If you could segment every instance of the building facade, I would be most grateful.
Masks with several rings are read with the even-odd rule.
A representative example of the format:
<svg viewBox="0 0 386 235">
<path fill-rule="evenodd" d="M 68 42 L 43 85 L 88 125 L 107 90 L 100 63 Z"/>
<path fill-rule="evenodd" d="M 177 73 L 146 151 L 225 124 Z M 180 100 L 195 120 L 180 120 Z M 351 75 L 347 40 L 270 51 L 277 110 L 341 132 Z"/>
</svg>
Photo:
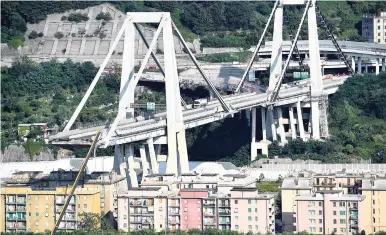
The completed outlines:
<svg viewBox="0 0 386 235">
<path fill-rule="evenodd" d="M 254 233 L 275 233 L 275 210 L 274 206 L 275 194 L 259 194 L 256 187 L 232 187 L 221 183 L 214 185 L 205 179 L 197 184 L 193 181 L 189 180 L 190 184 L 186 184 L 187 180 L 181 179 L 187 177 L 196 177 L 198 176 L 186 175 L 181 177 L 172 184 L 165 184 L 165 181 L 159 181 L 158 188 L 155 182 L 144 187 L 130 189 L 122 193 L 118 194 L 118 229 L 127 232 L 144 228 L 150 228 L 159 231 L 165 230 L 169 231 L 199 229 L 202 230 L 213 228 L 213 229 L 232 230 L 246 233 L 250 231 Z M 130 209 L 130 202 L 135 202 L 134 200 L 141 201 L 146 200 L 150 200 L 154 202 L 154 208 L 145 215 L 143 213 L 139 215 L 141 219 L 136 218 L 138 213 Z M 151 217 L 151 223 L 148 227 L 149 221 L 143 218 L 146 216 Z"/>
<path fill-rule="evenodd" d="M 368 42 L 374 43 L 385 44 L 386 44 L 386 12 L 381 12 L 380 15 L 376 16 L 364 16 L 362 20 L 362 36 L 366 38 Z"/>
<path fill-rule="evenodd" d="M 358 216 L 358 214 L 363 214 L 364 208 L 364 203 L 363 203 L 365 196 L 361 195 L 350 195 L 344 194 L 340 191 L 329 190 L 331 191 L 322 191 L 306 195 L 300 195 L 296 197 L 295 210 L 295 220 L 294 225 L 296 228 L 295 232 L 300 232 L 305 231 L 314 234 L 357 234 L 364 229 L 363 218 Z"/>
</svg>

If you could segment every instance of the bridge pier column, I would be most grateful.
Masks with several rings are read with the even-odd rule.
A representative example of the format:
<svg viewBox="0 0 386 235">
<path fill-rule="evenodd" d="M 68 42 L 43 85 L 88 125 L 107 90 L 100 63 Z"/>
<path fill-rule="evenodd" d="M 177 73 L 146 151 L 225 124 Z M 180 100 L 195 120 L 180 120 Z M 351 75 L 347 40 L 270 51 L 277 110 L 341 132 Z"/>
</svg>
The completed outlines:
<svg viewBox="0 0 386 235">
<path fill-rule="evenodd" d="M 262 137 L 263 141 L 266 141 L 267 139 L 267 133 L 266 124 L 267 126 L 266 119 L 266 115 L 265 108 L 262 107 L 261 109 L 261 113 L 262 127 Z"/>
<path fill-rule="evenodd" d="M 361 74 L 362 72 L 362 57 L 358 57 L 358 73 Z"/>
<path fill-rule="evenodd" d="M 273 141 L 277 141 L 277 134 L 275 122 L 274 117 L 274 108 L 275 110 L 274 106 L 273 109 L 267 109 L 268 120 L 267 125 L 269 126 L 270 130 L 270 136 L 271 136 Z"/>
<path fill-rule="evenodd" d="M 355 64 L 356 66 L 355 60 L 355 56 L 352 56 L 351 59 L 351 63 L 352 63 L 351 67 L 352 67 L 354 74 L 355 72 Z"/>
<path fill-rule="evenodd" d="M 149 166 L 147 158 L 145 146 L 143 145 L 141 145 L 139 149 L 140 153 L 142 169 L 143 173 L 142 172 L 143 177 L 142 179 L 149 174 Z"/>
<path fill-rule="evenodd" d="M 375 74 L 378 75 L 379 73 L 379 58 L 376 58 L 376 62 L 374 63 L 376 63 L 375 68 Z"/>
<path fill-rule="evenodd" d="M 305 136 L 303 120 L 302 110 L 301 105 L 299 100 L 297 103 L 297 108 L 298 128 L 300 137 L 303 141 L 305 140 Z"/>
<path fill-rule="evenodd" d="M 386 71 L 385 64 L 385 58 L 382 58 L 382 72 L 385 72 Z"/>
<path fill-rule="evenodd" d="M 156 156 L 156 154 L 154 146 L 153 138 L 149 138 L 147 141 L 148 148 L 149 152 L 151 168 L 152 174 L 158 174 L 158 164 Z M 159 147 L 161 146 L 160 144 Z"/>
<path fill-rule="evenodd" d="M 276 112 L 277 110 L 278 122 L 279 131 L 280 139 L 281 143 L 285 143 L 287 142 L 286 140 L 284 126 L 283 122 L 283 118 L 282 109 L 279 107 L 277 107 Z"/>
<path fill-rule="evenodd" d="M 368 65 L 366 63 L 365 68 L 365 73 L 368 73 Z"/>
<path fill-rule="evenodd" d="M 256 146 L 255 148 L 256 142 L 256 108 L 252 108 L 251 128 L 251 148 L 250 153 L 251 161 L 254 161 L 256 157 Z"/>
<path fill-rule="evenodd" d="M 137 175 L 135 171 L 134 164 L 134 152 L 133 145 L 131 144 L 126 144 L 124 145 L 119 145 L 120 150 L 119 151 L 123 156 L 125 160 L 126 164 L 126 168 L 125 169 L 127 173 L 126 173 L 128 184 L 128 188 L 138 187 L 138 182 Z"/>
<path fill-rule="evenodd" d="M 293 107 L 290 106 L 289 109 L 290 126 L 292 140 L 293 139 L 294 141 L 297 137 L 297 135 L 295 125 L 295 121 L 293 111 Z"/>
</svg>

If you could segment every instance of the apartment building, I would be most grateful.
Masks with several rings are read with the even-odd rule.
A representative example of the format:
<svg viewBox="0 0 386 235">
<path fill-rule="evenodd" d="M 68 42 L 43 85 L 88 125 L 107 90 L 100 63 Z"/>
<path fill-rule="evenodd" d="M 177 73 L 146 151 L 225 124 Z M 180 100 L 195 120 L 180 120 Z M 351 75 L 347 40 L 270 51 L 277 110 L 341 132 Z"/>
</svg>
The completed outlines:
<svg viewBox="0 0 386 235">
<path fill-rule="evenodd" d="M 281 190 L 282 210 L 282 214 L 283 230 L 289 232 L 295 231 L 294 222 L 294 215 L 295 211 L 294 208 L 295 202 L 295 198 L 299 195 L 306 195 L 311 194 L 313 190 L 312 183 L 313 182 L 312 178 L 300 178 L 290 177 L 284 179 L 280 188 Z"/>
<path fill-rule="evenodd" d="M 386 12 L 382 12 L 377 16 L 373 15 L 369 16 L 363 16 L 362 21 L 362 36 L 366 38 L 369 42 L 373 43 L 386 44 Z"/>
<path fill-rule="evenodd" d="M 0 215 L 2 223 L 1 232 L 24 232 L 28 231 L 33 232 L 43 232 L 47 230 L 52 230 L 61 211 L 65 202 L 65 198 L 68 194 L 70 188 L 63 188 L 36 190 L 25 187 L 16 187 L 14 188 L 8 187 L 1 190 L 1 200 L 4 204 L 4 212 Z M 59 230 L 70 231 L 77 229 L 80 220 L 79 215 L 81 212 L 101 213 L 100 206 L 100 191 L 95 189 L 86 188 L 84 189 L 76 189 L 74 196 L 71 200 L 69 205 L 59 226 Z"/>
<path fill-rule="evenodd" d="M 52 230 L 62 208 L 77 174 L 82 161 L 82 159 L 64 159 L 59 161 L 31 163 L 26 164 L 22 163 L 7 163 L 2 165 L 1 180 L 2 180 L 0 202 L 0 232 L 24 231 L 37 232 L 43 232 L 46 230 Z M 102 158 L 97 158 L 90 162 L 95 166 L 88 167 L 88 173 L 83 175 L 66 211 L 62 221 L 59 226 L 59 230 L 67 231 L 71 231 L 78 228 L 80 220 L 79 213 L 88 212 L 103 214 L 108 218 L 113 226 L 115 221 L 113 214 L 117 212 L 116 203 L 114 200 L 114 196 L 119 184 L 125 179 L 111 173 L 111 168 L 108 167 L 110 159 Z M 97 163 L 101 163 L 104 169 L 97 168 Z M 17 171 L 13 169 L 24 169 Z M 7 168 L 3 167 L 7 164 Z"/>
<path fill-rule="evenodd" d="M 160 231 L 165 230 L 169 231 L 198 229 L 202 230 L 212 228 L 228 230 L 234 230 L 242 232 L 265 233 L 269 232 L 274 234 L 275 228 L 275 211 L 274 204 L 275 194 L 259 194 L 256 187 L 249 187 L 251 182 L 242 175 L 210 175 L 205 174 L 201 175 L 188 173 L 178 177 L 167 175 L 168 181 L 161 175 L 156 176 L 152 175 L 143 182 L 141 188 L 134 188 L 118 194 L 118 230 L 131 231 L 143 228 L 149 224 L 148 220 L 143 220 L 143 212 L 140 220 L 135 217 L 138 213 L 134 213 L 129 207 L 130 201 L 135 200 L 139 201 L 148 200 L 155 202 L 153 208 L 147 212 L 151 218 L 150 228 Z M 245 185 L 243 186 L 234 186 L 235 185 Z M 233 182 L 233 186 L 229 182 Z"/>
<path fill-rule="evenodd" d="M 367 234 L 374 233 L 380 231 L 386 231 L 386 178 L 381 178 L 371 177 L 369 178 L 365 178 L 362 180 L 361 191 L 363 196 L 365 196 L 364 205 L 365 209 L 361 215 L 363 222 L 363 228 Z"/>
<path fill-rule="evenodd" d="M 296 197 L 294 220 L 295 231 L 300 232 L 305 231 L 314 234 L 357 234 L 364 229 L 364 221 L 362 216 L 358 216 L 359 214 L 363 214 L 365 209 L 364 202 L 365 196 L 361 195 L 345 194 L 341 191 L 333 190 L 327 190 L 325 191 L 319 191 L 315 193 L 306 195 L 300 195 Z"/>
</svg>

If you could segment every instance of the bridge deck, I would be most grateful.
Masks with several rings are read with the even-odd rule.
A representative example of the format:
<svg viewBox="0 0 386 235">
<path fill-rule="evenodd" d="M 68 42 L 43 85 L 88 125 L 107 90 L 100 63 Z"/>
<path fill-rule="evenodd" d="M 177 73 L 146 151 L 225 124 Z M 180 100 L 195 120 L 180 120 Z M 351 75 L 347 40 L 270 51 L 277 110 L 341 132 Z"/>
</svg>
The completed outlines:
<svg viewBox="0 0 386 235">
<path fill-rule="evenodd" d="M 109 145 L 128 143 L 141 140 L 145 140 L 151 137 L 166 136 L 166 112 L 155 114 L 151 119 L 137 121 L 134 119 L 122 121 L 118 126 L 115 133 L 110 140 Z M 205 107 L 194 109 L 184 110 L 183 112 L 185 129 L 192 128 L 219 120 L 223 119 L 230 114 L 226 114 L 217 100 L 211 100 Z M 106 125 L 91 128 L 71 130 L 66 132 L 61 132 L 50 137 L 53 144 L 68 145 L 66 144 L 91 145 L 91 138 L 96 134 L 98 129 L 107 129 Z M 267 97 L 266 93 L 261 94 L 253 93 L 243 93 L 241 94 L 224 96 L 225 101 L 236 111 L 240 111 L 254 107 L 265 106 L 267 102 Z M 280 90 L 278 99 L 275 105 L 287 105 L 295 103 L 300 99 L 306 101 L 310 99 L 309 81 L 297 86 L 288 84 Z M 324 91 L 328 94 L 333 94 L 346 79 L 346 77 L 340 77 L 342 78 L 324 79 Z"/>
</svg>

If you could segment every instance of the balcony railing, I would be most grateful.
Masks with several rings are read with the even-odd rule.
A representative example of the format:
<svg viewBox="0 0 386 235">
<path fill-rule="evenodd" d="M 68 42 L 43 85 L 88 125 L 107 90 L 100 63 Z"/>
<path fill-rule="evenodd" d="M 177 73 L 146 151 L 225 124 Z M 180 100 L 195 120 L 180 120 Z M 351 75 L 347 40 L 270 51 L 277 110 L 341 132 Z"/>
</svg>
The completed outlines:
<svg viewBox="0 0 386 235">
<path fill-rule="evenodd" d="M 352 206 L 354 207 L 350 207 L 349 210 L 355 211 L 358 210 L 358 206 Z"/>
<path fill-rule="evenodd" d="M 349 218 L 351 220 L 358 220 L 358 217 L 356 216 L 351 215 Z"/>
</svg>

